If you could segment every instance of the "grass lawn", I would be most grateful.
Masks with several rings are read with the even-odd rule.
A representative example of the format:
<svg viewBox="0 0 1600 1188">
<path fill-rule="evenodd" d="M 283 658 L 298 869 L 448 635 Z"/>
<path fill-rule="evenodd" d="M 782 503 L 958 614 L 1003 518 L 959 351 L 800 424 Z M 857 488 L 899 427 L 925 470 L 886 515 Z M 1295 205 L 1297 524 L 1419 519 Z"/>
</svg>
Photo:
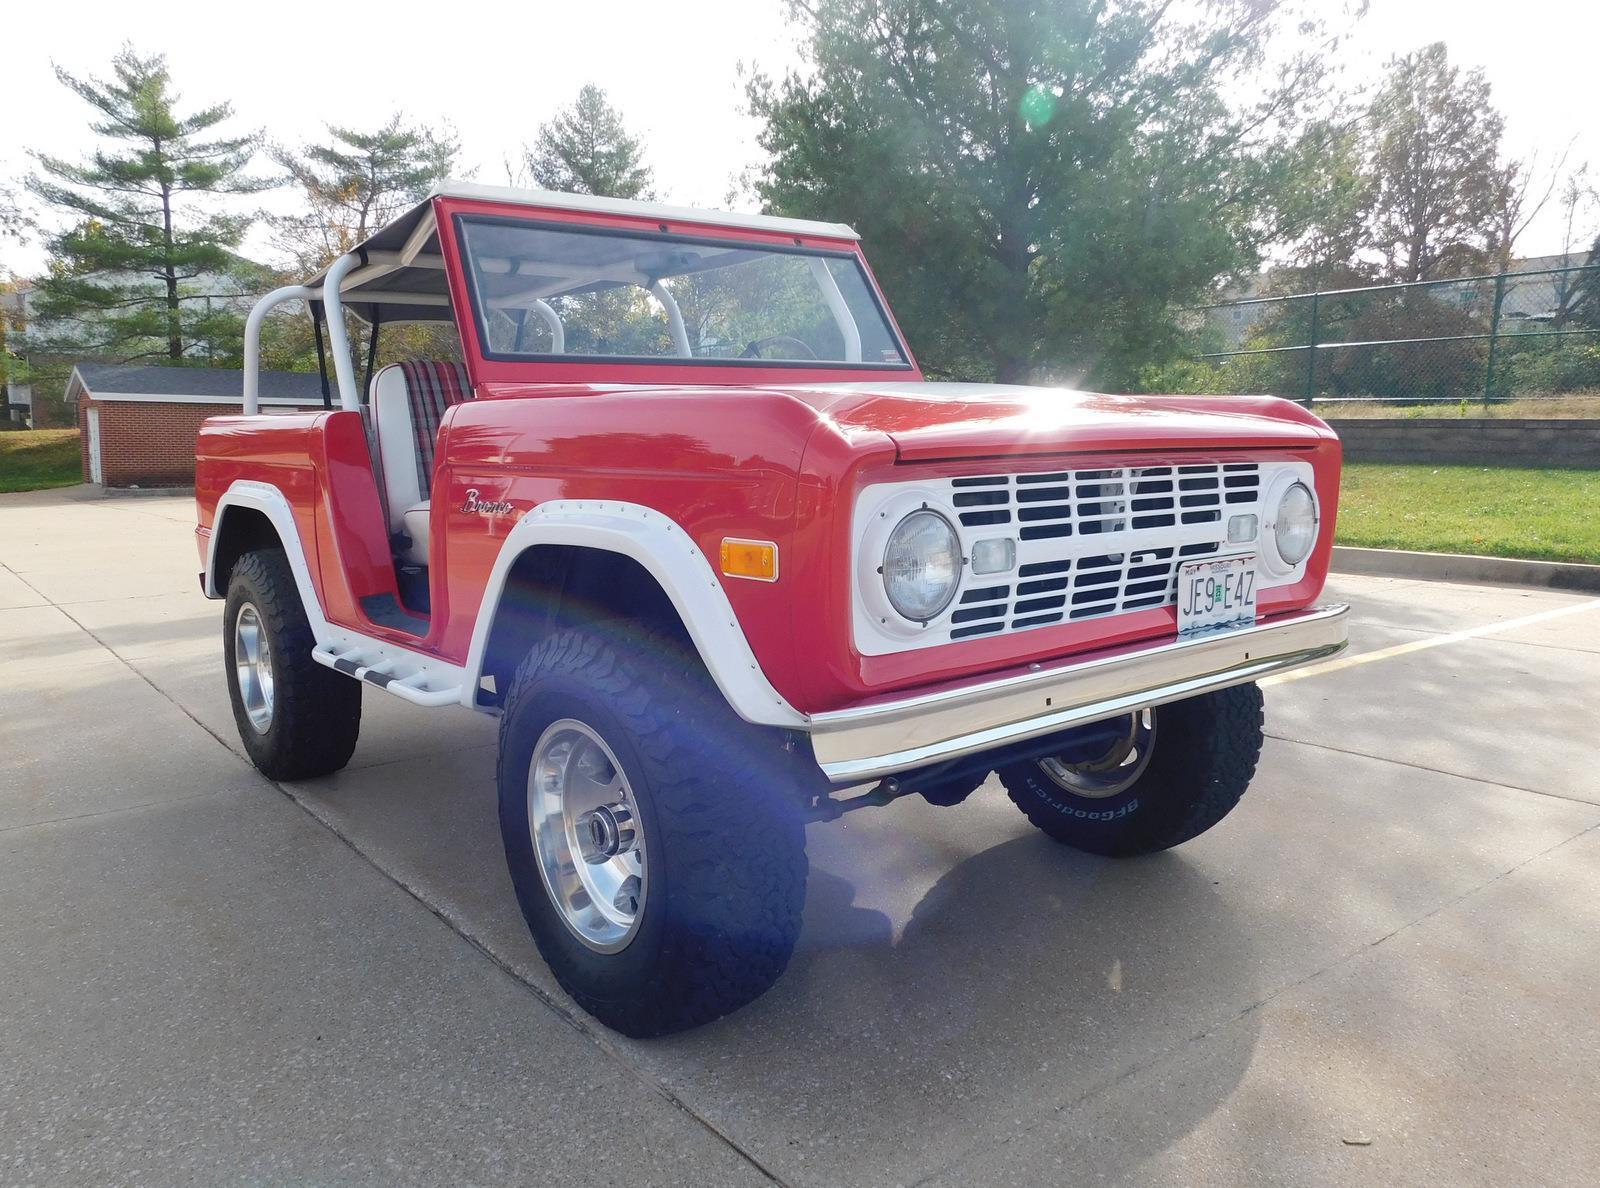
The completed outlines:
<svg viewBox="0 0 1600 1188">
<path fill-rule="evenodd" d="M 29 491 L 81 483 L 79 435 L 76 429 L 41 429 L 28 431 L 0 431 L 0 493 Z"/>
<path fill-rule="evenodd" d="M 1600 418 L 1600 391 L 1560 395 L 1530 396 L 1498 401 L 1487 405 L 1469 395 L 1461 400 L 1409 404 L 1374 401 L 1318 399 L 1313 410 L 1325 420 L 1354 419 L 1595 419 Z"/>
<path fill-rule="evenodd" d="M 1351 464 L 1345 468 L 1338 520 L 1337 543 L 1344 545 L 1486 555 L 1556 561 L 1600 563 L 1600 470 L 1482 468 L 1474 466 Z"/>
</svg>

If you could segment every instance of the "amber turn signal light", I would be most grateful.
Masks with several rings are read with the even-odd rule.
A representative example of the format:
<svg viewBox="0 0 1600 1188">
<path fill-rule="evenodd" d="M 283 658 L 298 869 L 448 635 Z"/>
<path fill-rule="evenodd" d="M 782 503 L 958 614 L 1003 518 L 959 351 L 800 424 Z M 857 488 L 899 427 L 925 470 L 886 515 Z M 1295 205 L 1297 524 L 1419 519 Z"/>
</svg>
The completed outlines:
<svg viewBox="0 0 1600 1188">
<path fill-rule="evenodd" d="M 721 545 L 720 556 L 722 574 L 727 576 L 772 582 L 777 580 L 778 572 L 777 546 L 771 542 L 733 538 L 725 538 Z"/>
</svg>

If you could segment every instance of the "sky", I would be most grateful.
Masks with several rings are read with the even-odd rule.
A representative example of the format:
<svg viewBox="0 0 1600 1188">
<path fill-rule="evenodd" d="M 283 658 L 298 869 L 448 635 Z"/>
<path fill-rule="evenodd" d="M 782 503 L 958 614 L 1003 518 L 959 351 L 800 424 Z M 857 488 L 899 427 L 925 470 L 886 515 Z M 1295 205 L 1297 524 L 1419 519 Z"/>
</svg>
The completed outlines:
<svg viewBox="0 0 1600 1188">
<path fill-rule="evenodd" d="M 601 85 L 646 144 L 662 199 L 684 205 L 722 206 L 735 175 L 760 160 L 755 124 L 744 110 L 744 73 L 755 67 L 777 76 L 800 61 L 783 0 L 596 0 L 584 3 L 478 0 L 460 7 L 389 0 L 383 4 L 220 4 L 173 0 L 154 6 L 93 1 L 68 4 L 27 1 L 9 5 L 0 27 L 4 119 L 0 119 L 0 184 L 14 184 L 30 167 L 30 147 L 69 157 L 91 148 L 86 105 L 55 81 L 52 63 L 78 74 L 107 74 L 109 60 L 126 39 L 145 52 L 164 52 L 178 88 L 192 103 L 232 101 L 240 129 L 263 128 L 277 141 L 293 145 L 318 137 L 325 122 L 373 128 L 399 108 L 419 122 L 452 122 L 461 138 L 463 167 L 483 182 L 505 183 L 504 161 L 533 139 L 538 125 L 589 81 Z M 1570 146 L 1571 161 L 1600 160 L 1600 134 L 1592 126 L 1592 78 L 1581 64 L 1600 39 L 1600 4 L 1587 0 L 1515 4 L 1499 0 L 1373 0 L 1339 53 L 1347 83 L 1370 82 L 1388 57 L 1442 38 L 1457 65 L 1483 67 L 1507 123 L 1507 152 L 1551 162 Z M 1562 231 L 1553 204 L 1517 245 L 1524 256 L 1559 251 Z M 21 275 L 39 268 L 44 254 L 37 245 L 6 249 L 2 263 Z M 283 210 L 293 199 L 285 193 L 260 200 Z M 1330 17 L 1344 8 L 1344 0 L 1326 0 Z M 259 239 L 246 247 L 268 255 Z"/>
</svg>

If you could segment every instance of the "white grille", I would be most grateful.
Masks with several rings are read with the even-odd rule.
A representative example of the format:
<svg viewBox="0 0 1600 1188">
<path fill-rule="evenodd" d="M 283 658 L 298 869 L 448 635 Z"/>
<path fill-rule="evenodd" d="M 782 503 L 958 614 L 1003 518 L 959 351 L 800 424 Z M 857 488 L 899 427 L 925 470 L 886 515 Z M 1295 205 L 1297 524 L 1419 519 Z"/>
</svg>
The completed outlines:
<svg viewBox="0 0 1600 1188">
<path fill-rule="evenodd" d="M 914 490 L 955 520 L 967 556 L 976 541 L 1009 536 L 1016 543 L 1017 565 L 1007 573 L 980 576 L 964 569 L 960 592 L 940 619 L 915 632 L 879 613 L 858 617 L 858 641 L 870 654 L 1013 632 L 1175 604 L 1177 569 L 1185 561 L 1219 553 L 1256 551 L 1256 539 L 1227 544 L 1228 520 L 1236 514 L 1253 514 L 1264 525 L 1263 494 L 1280 468 L 1309 471 L 1305 464 L 1240 462 L 967 476 L 915 484 Z M 863 493 L 862 511 L 874 494 L 878 500 L 897 488 L 883 485 Z M 881 636 L 876 648 L 862 635 Z"/>
</svg>

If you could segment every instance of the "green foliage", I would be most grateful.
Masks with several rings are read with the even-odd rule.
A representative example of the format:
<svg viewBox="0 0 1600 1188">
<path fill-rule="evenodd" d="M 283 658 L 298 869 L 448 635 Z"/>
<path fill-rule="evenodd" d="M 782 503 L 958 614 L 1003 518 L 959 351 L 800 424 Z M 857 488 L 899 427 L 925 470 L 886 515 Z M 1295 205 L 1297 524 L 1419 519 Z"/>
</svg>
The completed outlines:
<svg viewBox="0 0 1600 1188">
<path fill-rule="evenodd" d="M 47 273 L 36 285 L 34 306 L 41 326 L 29 346 L 32 353 L 127 360 L 237 357 L 241 320 L 226 292 L 214 292 L 207 286 L 237 267 L 234 251 L 248 226 L 249 218 L 201 208 L 195 197 L 254 194 L 269 184 L 244 173 L 257 145 L 255 135 L 213 138 L 206 135 L 232 115 L 228 104 L 216 104 L 182 116 L 162 56 L 143 57 L 127 46 L 114 59 L 112 80 L 80 78 L 58 68 L 58 79 L 100 114 L 90 129 L 108 143 L 81 163 L 35 153 L 41 172 L 28 179 L 32 192 L 72 220 L 67 229 L 47 240 L 52 255 Z"/>
<path fill-rule="evenodd" d="M 823 0 L 795 8 L 807 25 L 811 70 L 778 80 L 754 78 L 748 95 L 772 159 L 756 189 L 774 212 L 851 221 L 865 236 L 881 279 L 929 374 L 1018 381 L 1030 378 L 1125 383 L 1140 364 L 1179 345 L 1168 311 L 1201 295 L 1219 277 L 1254 265 L 1261 242 L 1293 230 L 1294 208 L 1278 201 L 1307 157 L 1289 131 L 1322 78 L 1316 62 L 1298 59 L 1276 80 L 1262 80 L 1256 69 L 1282 6 L 1274 2 L 1224 2 L 1195 9 L 1186 24 L 1165 4 L 1137 0 L 1112 6 L 1090 0 L 1033 5 L 1007 0 Z M 1260 98 L 1244 111 L 1227 97 L 1247 92 Z"/>
<path fill-rule="evenodd" d="M 1600 346 L 1593 335 L 1576 335 L 1570 340 L 1548 338 L 1519 340 L 1516 334 L 1501 340 L 1495 371 L 1495 396 L 1506 397 L 1600 391 Z"/>
<path fill-rule="evenodd" d="M 1243 355 L 1215 364 L 1205 360 L 1177 357 L 1166 361 L 1146 364 L 1137 371 L 1129 390 L 1142 393 L 1272 395 L 1294 398 L 1300 395 L 1291 372 L 1294 367 L 1304 368 L 1303 354 L 1284 354 L 1280 355 Z"/>
<path fill-rule="evenodd" d="M 651 199 L 653 180 L 651 169 L 643 163 L 643 142 L 627 132 L 618 112 L 611 106 L 602 88 L 589 84 L 582 87 L 575 102 L 541 126 L 534 147 L 527 154 L 526 165 L 535 184 L 546 189 L 630 199 Z"/>
<path fill-rule="evenodd" d="M 275 243 L 293 257 L 303 273 L 316 272 L 424 197 L 433 184 L 449 175 L 459 155 L 459 141 L 453 132 L 408 125 L 398 112 L 382 126 L 369 132 L 328 124 L 326 143 L 303 145 L 297 152 L 278 146 L 271 154 L 304 196 L 304 213 L 274 219 Z"/>
</svg>

